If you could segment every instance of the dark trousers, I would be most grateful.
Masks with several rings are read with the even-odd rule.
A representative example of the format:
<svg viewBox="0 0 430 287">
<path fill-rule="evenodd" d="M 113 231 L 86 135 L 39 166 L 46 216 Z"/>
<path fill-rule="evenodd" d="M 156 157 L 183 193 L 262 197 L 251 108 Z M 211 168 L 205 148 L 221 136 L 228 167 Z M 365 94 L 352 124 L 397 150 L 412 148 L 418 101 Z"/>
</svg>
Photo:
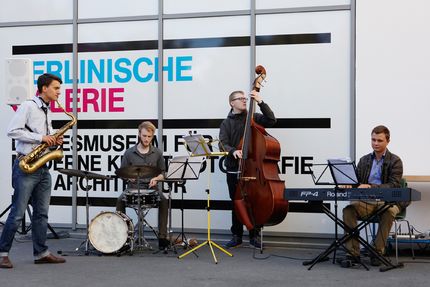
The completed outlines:
<svg viewBox="0 0 430 287">
<path fill-rule="evenodd" d="M 234 206 L 234 202 L 233 202 L 236 191 L 237 183 L 238 183 L 237 174 L 229 173 L 226 174 L 227 178 L 227 184 L 228 186 L 230 199 L 232 200 L 232 224 L 230 229 L 233 235 L 240 237 L 244 236 L 243 235 L 243 226 L 242 222 L 238 219 Z M 249 231 L 249 236 L 250 238 L 254 238 L 257 234 L 257 232 L 253 229 Z"/>
<path fill-rule="evenodd" d="M 0 240 L 0 256 L 7 256 L 12 246 L 15 234 L 20 225 L 31 196 L 31 204 L 33 208 L 32 226 L 33 253 L 36 260 L 49 255 L 49 252 L 46 243 L 48 224 L 48 217 L 51 192 L 51 176 L 48 168 L 44 166 L 38 169 L 33 173 L 28 174 L 23 172 L 19 167 L 19 160 L 17 159 L 13 163 L 12 181 L 12 185 L 14 189 L 14 194 L 12 198 L 12 206 L 1 235 Z"/>
</svg>

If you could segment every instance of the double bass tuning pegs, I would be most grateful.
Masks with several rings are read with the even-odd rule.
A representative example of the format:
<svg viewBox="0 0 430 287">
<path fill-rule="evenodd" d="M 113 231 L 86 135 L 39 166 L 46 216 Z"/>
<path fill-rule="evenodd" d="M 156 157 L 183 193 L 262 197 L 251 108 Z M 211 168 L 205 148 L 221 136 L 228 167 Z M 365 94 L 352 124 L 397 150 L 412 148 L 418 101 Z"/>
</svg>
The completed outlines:
<svg viewBox="0 0 430 287">
<path fill-rule="evenodd" d="M 264 81 L 267 81 L 265 80 L 266 76 L 266 70 L 263 66 L 259 65 L 255 68 L 255 73 L 259 76 L 255 78 L 253 85 L 253 90 L 259 91 L 262 86 L 264 85 L 260 84 Z"/>
<path fill-rule="evenodd" d="M 264 74 L 266 74 L 266 70 L 262 65 L 258 65 L 257 67 L 256 65 L 255 72 L 255 73 L 259 75 Z"/>
</svg>

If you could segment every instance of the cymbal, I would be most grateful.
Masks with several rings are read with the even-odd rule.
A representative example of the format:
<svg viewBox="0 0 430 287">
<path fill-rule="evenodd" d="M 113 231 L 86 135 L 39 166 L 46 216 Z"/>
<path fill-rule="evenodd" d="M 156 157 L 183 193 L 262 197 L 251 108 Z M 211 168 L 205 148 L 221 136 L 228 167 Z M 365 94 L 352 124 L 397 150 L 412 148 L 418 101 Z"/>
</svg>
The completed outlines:
<svg viewBox="0 0 430 287">
<path fill-rule="evenodd" d="M 112 179 L 108 176 L 107 176 L 91 172 L 87 171 L 83 171 L 75 169 L 58 169 L 58 173 L 59 172 L 67 175 L 81 177 L 85 177 L 89 179 Z"/>
<path fill-rule="evenodd" d="M 115 171 L 115 174 L 122 178 L 136 178 L 138 177 L 143 178 L 147 178 L 154 177 L 160 174 L 161 172 L 160 168 L 149 166 L 127 166 L 119 169 Z"/>
</svg>

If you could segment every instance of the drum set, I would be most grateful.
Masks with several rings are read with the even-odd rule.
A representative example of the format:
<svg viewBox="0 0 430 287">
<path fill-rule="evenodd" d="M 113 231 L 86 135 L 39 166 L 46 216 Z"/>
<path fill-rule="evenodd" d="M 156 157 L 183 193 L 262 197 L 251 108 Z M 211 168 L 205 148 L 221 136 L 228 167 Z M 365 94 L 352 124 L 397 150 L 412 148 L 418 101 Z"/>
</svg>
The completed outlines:
<svg viewBox="0 0 430 287">
<path fill-rule="evenodd" d="M 116 175 L 121 178 L 127 180 L 137 183 L 135 189 L 127 189 L 123 194 L 122 198 L 126 206 L 135 210 L 139 222 L 134 226 L 131 218 L 122 212 L 113 212 L 103 211 L 100 213 L 89 222 L 89 202 L 88 191 L 92 188 L 88 183 L 88 179 L 111 179 L 112 177 L 86 171 L 82 171 L 73 169 L 59 169 L 58 172 L 71 176 L 81 177 L 85 179 L 86 185 L 86 238 L 76 250 L 77 251 L 85 244 L 85 255 L 89 255 L 90 251 L 89 245 L 91 244 L 96 250 L 104 254 L 115 254 L 119 255 L 126 252 L 132 254 L 136 251 L 152 248 L 144 236 L 144 227 L 146 226 L 150 228 L 157 238 L 157 233 L 153 227 L 148 223 L 145 217 L 151 208 L 155 208 L 159 206 L 160 196 L 156 190 L 148 189 L 141 189 L 139 183 L 144 179 L 155 177 L 161 172 L 158 168 L 149 166 L 128 166 L 117 170 Z"/>
</svg>

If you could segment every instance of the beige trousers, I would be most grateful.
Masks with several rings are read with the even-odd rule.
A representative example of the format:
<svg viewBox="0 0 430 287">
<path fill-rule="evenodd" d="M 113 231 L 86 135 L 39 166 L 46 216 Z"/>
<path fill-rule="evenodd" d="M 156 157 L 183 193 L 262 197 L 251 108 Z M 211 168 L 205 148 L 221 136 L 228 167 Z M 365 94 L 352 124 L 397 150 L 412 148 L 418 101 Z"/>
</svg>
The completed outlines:
<svg viewBox="0 0 430 287">
<path fill-rule="evenodd" d="M 383 202 L 372 202 L 356 201 L 347 206 L 343 210 L 343 220 L 348 227 L 353 228 L 357 227 L 357 221 L 364 219 L 371 215 L 375 210 L 384 204 Z M 379 223 L 378 230 L 374 244 L 377 252 L 381 254 L 384 254 L 386 242 L 394 220 L 395 216 L 400 212 L 400 208 L 396 205 L 393 205 L 384 212 L 379 218 Z M 353 256 L 360 256 L 359 241 L 354 238 L 346 242 L 346 248 L 350 251 Z"/>
</svg>

